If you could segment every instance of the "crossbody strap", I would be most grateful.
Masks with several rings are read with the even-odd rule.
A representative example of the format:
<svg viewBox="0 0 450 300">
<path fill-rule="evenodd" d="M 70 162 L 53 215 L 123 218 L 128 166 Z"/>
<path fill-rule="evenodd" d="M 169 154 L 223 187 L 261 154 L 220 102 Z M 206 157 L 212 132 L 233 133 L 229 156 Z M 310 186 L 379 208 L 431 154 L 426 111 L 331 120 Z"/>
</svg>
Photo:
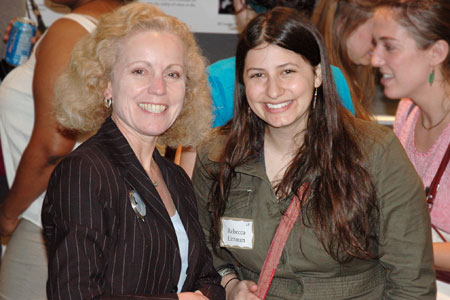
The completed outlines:
<svg viewBox="0 0 450 300">
<path fill-rule="evenodd" d="M 409 117 L 412 111 L 415 107 L 416 105 L 413 103 L 412 103 L 408 110 L 406 117 L 407 119 Z"/>
<path fill-rule="evenodd" d="M 426 191 L 427 199 L 426 197 L 427 201 L 431 206 L 433 204 L 434 200 L 439 189 L 439 184 L 443 174 L 447 166 L 450 159 L 450 142 L 437 171 L 430 185 L 427 189 Z"/>
<path fill-rule="evenodd" d="M 45 32 L 47 28 L 47 27 L 43 21 L 38 5 L 37 6 L 34 0 L 30 0 L 30 4 L 33 12 L 35 16 L 37 21 L 37 25 L 38 29 L 41 33 L 41 34 Z M 26 2 L 26 6 L 28 7 L 28 2 Z M 29 9 L 27 9 L 27 13 L 29 14 Z"/>
<path fill-rule="evenodd" d="M 443 158 L 435 175 L 429 187 L 426 188 L 426 200 L 429 206 L 430 212 L 433 205 L 435 198 L 440 186 L 439 184 L 442 176 L 445 170 L 450 158 L 450 142 L 449 144 Z M 441 239 L 445 242 L 447 241 L 438 229 L 432 224 L 431 225 L 433 230 L 439 235 Z M 409 117 L 412 111 L 416 105 L 412 103 L 407 113 L 407 118 Z"/>
<path fill-rule="evenodd" d="M 286 212 L 282 217 L 281 221 L 277 228 L 276 232 L 272 241 L 261 272 L 258 282 L 258 289 L 255 295 L 263 300 L 264 300 L 271 284 L 279 262 L 281 255 L 290 233 L 298 217 L 300 210 L 300 201 L 298 196 L 294 195 L 292 200 Z M 299 195 L 301 199 L 307 199 L 309 192 L 309 188 L 305 198 L 304 195 L 308 185 L 305 182 L 299 189 L 298 195 Z"/>
<path fill-rule="evenodd" d="M 426 199 L 431 211 L 435 198 L 440 186 L 440 181 L 450 159 L 450 142 L 449 144 L 443 158 L 435 175 L 429 187 L 426 188 Z M 433 230 L 434 229 L 444 242 L 446 242 L 446 240 L 437 228 L 433 225 L 432 226 Z"/>
</svg>

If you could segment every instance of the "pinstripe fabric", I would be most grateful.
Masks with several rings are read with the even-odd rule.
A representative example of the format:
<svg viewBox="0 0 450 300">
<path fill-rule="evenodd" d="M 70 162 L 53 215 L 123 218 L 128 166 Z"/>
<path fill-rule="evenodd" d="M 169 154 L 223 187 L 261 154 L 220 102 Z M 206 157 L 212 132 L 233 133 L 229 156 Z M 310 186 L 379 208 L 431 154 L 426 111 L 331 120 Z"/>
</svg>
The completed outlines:
<svg viewBox="0 0 450 300">
<path fill-rule="evenodd" d="M 178 299 L 176 293 L 181 264 L 176 235 L 172 223 L 163 203 L 131 148 L 112 120 L 108 119 L 97 134 L 64 159 L 56 168 L 50 180 L 42 212 L 43 226 L 49 254 L 49 276 L 47 286 L 48 299 Z M 189 239 L 189 265 L 183 291 L 193 291 L 199 289 L 210 299 L 225 299 L 225 295 L 220 283 L 220 279 L 213 266 L 211 257 L 205 245 L 205 239 L 198 220 L 195 198 L 190 180 L 181 168 L 161 157 L 155 149 L 154 158 L 160 168 L 184 226 Z M 130 205 L 128 194 L 130 190 L 135 190 L 143 199 L 147 209 L 147 213 L 144 221 L 138 218 Z"/>
</svg>

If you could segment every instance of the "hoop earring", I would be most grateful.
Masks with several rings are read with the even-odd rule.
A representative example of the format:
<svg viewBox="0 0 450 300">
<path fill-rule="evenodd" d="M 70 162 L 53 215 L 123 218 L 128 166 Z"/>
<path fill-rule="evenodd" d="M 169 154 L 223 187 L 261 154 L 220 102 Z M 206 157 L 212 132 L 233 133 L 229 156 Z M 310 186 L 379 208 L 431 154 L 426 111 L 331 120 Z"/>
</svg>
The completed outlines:
<svg viewBox="0 0 450 300">
<path fill-rule="evenodd" d="M 106 98 L 105 96 L 104 103 L 106 108 L 109 109 L 111 108 L 112 102 L 112 98 Z"/>
<path fill-rule="evenodd" d="M 431 87 L 433 83 L 435 78 L 435 73 L 434 68 L 429 75 L 428 79 L 428 83 L 429 83 Z"/>
<path fill-rule="evenodd" d="M 317 99 L 318 90 L 316 87 L 314 91 L 313 103 L 312 108 L 315 109 L 315 107 Z"/>
</svg>

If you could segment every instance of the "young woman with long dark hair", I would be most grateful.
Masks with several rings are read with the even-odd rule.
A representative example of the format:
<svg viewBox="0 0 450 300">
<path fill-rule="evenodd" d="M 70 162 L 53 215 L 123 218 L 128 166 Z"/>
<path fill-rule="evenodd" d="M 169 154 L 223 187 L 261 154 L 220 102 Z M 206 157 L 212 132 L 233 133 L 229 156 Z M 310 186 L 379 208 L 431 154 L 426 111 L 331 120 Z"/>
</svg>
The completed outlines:
<svg viewBox="0 0 450 300">
<path fill-rule="evenodd" d="M 238 42 L 236 61 L 236 87 L 233 119 L 228 125 L 219 129 L 214 137 L 200 150 L 193 176 L 193 181 L 199 204 L 200 218 L 210 246 L 214 253 L 214 263 L 222 277 L 222 284 L 226 289 L 228 299 L 261 299 L 256 282 L 259 277 L 276 230 L 294 195 L 298 196 L 300 213 L 287 240 L 266 299 L 434 299 L 435 282 L 428 214 L 421 183 L 399 142 L 390 129 L 355 118 L 339 105 L 326 52 L 317 29 L 292 9 L 276 8 L 251 20 Z"/>
</svg>

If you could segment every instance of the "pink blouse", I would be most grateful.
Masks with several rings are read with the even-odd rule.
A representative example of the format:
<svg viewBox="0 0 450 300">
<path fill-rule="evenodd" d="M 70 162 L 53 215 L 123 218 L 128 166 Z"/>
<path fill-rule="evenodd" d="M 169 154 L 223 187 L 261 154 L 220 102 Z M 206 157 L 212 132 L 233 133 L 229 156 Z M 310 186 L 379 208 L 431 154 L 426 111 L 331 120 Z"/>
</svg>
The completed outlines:
<svg viewBox="0 0 450 300">
<path fill-rule="evenodd" d="M 446 127 L 442 133 L 432 146 L 426 153 L 420 152 L 415 148 L 414 134 L 419 114 L 419 108 L 416 106 L 410 111 L 413 101 L 406 99 L 402 99 L 399 104 L 396 114 L 394 125 L 394 131 L 404 147 L 408 156 L 416 169 L 423 182 L 425 187 L 429 186 L 434 177 L 446 151 L 450 141 L 450 122 Z M 450 233 L 450 162 L 446 168 L 440 182 L 440 187 L 437 193 L 431 213 L 431 220 L 433 224 L 442 230 Z"/>
</svg>

